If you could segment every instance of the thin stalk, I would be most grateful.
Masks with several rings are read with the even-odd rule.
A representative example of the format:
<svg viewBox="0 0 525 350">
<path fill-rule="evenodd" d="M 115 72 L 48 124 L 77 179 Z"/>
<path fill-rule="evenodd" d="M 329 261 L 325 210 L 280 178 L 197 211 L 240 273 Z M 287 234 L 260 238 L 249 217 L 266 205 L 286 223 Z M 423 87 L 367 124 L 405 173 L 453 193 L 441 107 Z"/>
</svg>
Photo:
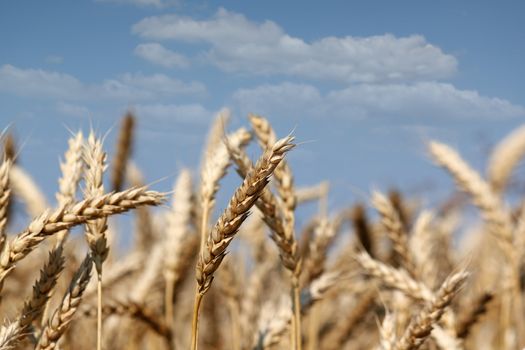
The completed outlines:
<svg viewBox="0 0 525 350">
<path fill-rule="evenodd" d="M 203 295 L 197 291 L 195 294 L 192 322 L 192 333 L 191 346 L 191 350 L 197 350 L 198 336 L 198 322 L 200 306 L 202 301 Z"/>
<path fill-rule="evenodd" d="M 232 340 L 232 350 L 241 350 L 240 341 L 241 336 L 239 330 L 240 330 L 239 315 L 239 311 L 237 303 L 233 300 L 231 300 L 229 304 L 231 322 Z"/>
<path fill-rule="evenodd" d="M 102 272 L 101 270 L 98 274 L 97 289 L 97 350 L 101 350 L 102 346 L 102 291 Z"/>
<path fill-rule="evenodd" d="M 300 291 L 299 280 L 295 275 L 292 279 L 292 285 L 293 307 L 293 314 L 292 325 L 293 325 L 291 338 L 292 342 L 292 349 L 297 350 L 302 350 L 301 335 L 301 320 Z"/>
<path fill-rule="evenodd" d="M 308 343 L 307 350 L 317 350 L 319 347 L 318 342 L 319 344 L 318 335 L 318 313 L 319 309 L 317 304 L 313 304 L 311 308 L 308 319 Z"/>
<path fill-rule="evenodd" d="M 172 327 L 173 319 L 173 312 L 174 314 L 173 305 L 174 284 L 172 279 L 168 279 L 166 280 L 165 301 L 165 319 L 166 325 L 170 331 L 173 331 Z"/>
</svg>

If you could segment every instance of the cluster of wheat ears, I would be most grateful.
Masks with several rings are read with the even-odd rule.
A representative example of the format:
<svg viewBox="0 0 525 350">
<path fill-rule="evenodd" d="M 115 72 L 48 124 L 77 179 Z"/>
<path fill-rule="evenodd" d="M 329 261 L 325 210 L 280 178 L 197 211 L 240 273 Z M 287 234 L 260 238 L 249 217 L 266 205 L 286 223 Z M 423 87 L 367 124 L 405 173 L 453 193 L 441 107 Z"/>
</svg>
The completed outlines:
<svg viewBox="0 0 525 350">
<path fill-rule="evenodd" d="M 269 122 L 261 116 L 249 115 L 250 130 L 243 128 L 225 134 L 229 113 L 224 109 L 212 124 L 197 176 L 187 169 L 180 170 L 171 193 L 154 192 L 146 187 L 141 172 L 131 159 L 135 118 L 129 114 L 123 118 L 107 181 L 103 181 L 109 164 L 102 140 L 93 132 L 72 134 L 60 166 L 56 203 L 53 210 L 30 176 L 23 169 L 10 135 L 5 135 L 0 177 L 0 312 L 4 321 L 0 331 L 0 350 L 7 349 L 230 349 L 234 350 L 289 349 L 521 349 L 525 344 L 523 297 L 525 237 L 525 204 L 511 206 L 504 201 L 512 173 L 525 153 L 525 126 L 515 131 L 494 148 L 484 177 L 468 165 L 453 148 L 438 142 L 428 142 L 428 154 L 453 177 L 461 194 L 434 210 L 421 208 L 421 202 L 395 191 L 385 194 L 373 191 L 367 204 L 360 203 L 331 213 L 327 205 L 329 189 L 327 182 L 308 188 L 295 188 L 293 172 L 285 157 L 295 147 L 293 136 L 278 139 Z M 228 168 L 235 167 L 240 183 L 222 212 L 217 213 L 216 196 Z M 299 228 L 295 218 L 303 203 L 317 201 L 319 210 Z M 133 226 L 134 243 L 125 251 L 119 248 L 118 236 L 128 235 L 126 226 Z M 19 233 L 11 232 L 23 216 L 16 209 L 23 208 L 32 219 Z M 259 143 L 260 157 L 253 163 L 245 148 L 250 142 Z M 135 225 L 124 225 L 114 216 L 130 211 Z M 464 214 L 469 202 L 477 207 L 481 221 Z"/>
</svg>

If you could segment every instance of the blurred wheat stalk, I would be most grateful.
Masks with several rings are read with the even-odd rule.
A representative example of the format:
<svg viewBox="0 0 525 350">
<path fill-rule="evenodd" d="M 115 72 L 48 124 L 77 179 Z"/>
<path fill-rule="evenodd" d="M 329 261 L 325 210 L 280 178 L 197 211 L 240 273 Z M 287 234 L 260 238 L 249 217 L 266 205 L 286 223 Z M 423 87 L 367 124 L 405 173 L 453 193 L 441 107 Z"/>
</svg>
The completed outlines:
<svg viewBox="0 0 525 350">
<path fill-rule="evenodd" d="M 167 200 L 168 194 L 148 190 L 141 171 L 133 161 L 135 118 L 129 113 L 123 118 L 113 157 L 108 160 L 102 140 L 94 132 L 72 134 L 60 165 L 55 208 L 51 208 L 30 175 L 23 169 L 12 135 L 2 135 L 4 144 L 0 175 L 0 312 L 5 321 L 0 331 L 0 349 L 94 349 L 222 349 L 245 350 L 280 349 L 521 349 L 525 344 L 523 289 L 525 238 L 525 200 L 511 206 L 506 199 L 513 172 L 525 154 L 525 126 L 514 131 L 496 147 L 489 159 L 485 177 L 468 165 L 453 148 L 438 142 L 428 142 L 428 152 L 436 164 L 448 171 L 466 197 L 456 196 L 436 209 L 422 208 L 419 200 L 394 191 L 387 194 L 373 191 L 369 202 L 378 214 L 371 216 L 364 202 L 333 212 L 328 207 L 329 185 L 325 181 L 308 188 L 297 188 L 286 155 L 295 148 L 291 135 L 279 139 L 269 122 L 261 116 L 249 115 L 251 130 L 244 128 L 225 134 L 230 112 L 222 109 L 212 124 L 198 173 L 199 182 L 190 169 L 180 169 L 168 205 L 152 210 Z M 216 198 L 223 178 L 232 164 L 240 176 L 239 185 L 216 220 Z M 134 245 L 122 253 L 118 236 L 127 232 L 115 216 L 132 210 Z M 300 226 L 295 218 L 304 203 L 318 202 L 319 211 Z M 255 164 L 248 156 L 246 148 L 254 138 L 262 149 Z M 12 232 L 15 220 L 26 215 L 32 219 L 19 233 Z M 481 221 L 464 214 L 468 199 L 479 211 Z M 69 235 L 71 228 L 78 226 L 85 235 Z M 111 178 L 105 188 L 105 172 L 110 167 Z"/>
</svg>

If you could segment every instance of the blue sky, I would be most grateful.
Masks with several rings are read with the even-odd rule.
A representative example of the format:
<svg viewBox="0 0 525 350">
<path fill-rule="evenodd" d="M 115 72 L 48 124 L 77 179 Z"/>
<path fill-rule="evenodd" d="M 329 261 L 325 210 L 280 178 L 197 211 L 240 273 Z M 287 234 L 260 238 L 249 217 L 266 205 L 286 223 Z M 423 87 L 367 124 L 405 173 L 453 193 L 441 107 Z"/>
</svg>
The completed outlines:
<svg viewBox="0 0 525 350">
<path fill-rule="evenodd" d="M 209 121 L 220 108 L 229 107 L 234 115 L 231 128 L 247 123 L 245 116 L 249 111 L 267 116 L 281 135 L 294 131 L 301 145 L 290 157 L 298 185 L 309 185 L 328 178 L 333 183 L 332 206 L 339 206 L 361 197 L 372 188 L 398 187 L 413 192 L 424 190 L 429 197 L 450 191 L 451 183 L 427 158 L 423 142 L 433 137 L 457 147 L 476 168 L 483 170 L 488 147 L 525 120 L 525 38 L 524 3 L 520 1 L 360 1 L 225 1 L 221 2 L 152 0 L 0 1 L 0 127 L 10 125 L 23 147 L 21 161 L 51 197 L 58 177 L 58 158 L 65 150 L 69 129 L 88 128 L 91 124 L 101 132 L 114 128 L 107 138 L 110 152 L 120 116 L 130 107 L 136 111 L 139 121 L 136 160 L 150 181 L 172 175 L 184 166 L 196 168 Z M 169 190 L 171 180 L 156 185 L 163 190 Z"/>
</svg>

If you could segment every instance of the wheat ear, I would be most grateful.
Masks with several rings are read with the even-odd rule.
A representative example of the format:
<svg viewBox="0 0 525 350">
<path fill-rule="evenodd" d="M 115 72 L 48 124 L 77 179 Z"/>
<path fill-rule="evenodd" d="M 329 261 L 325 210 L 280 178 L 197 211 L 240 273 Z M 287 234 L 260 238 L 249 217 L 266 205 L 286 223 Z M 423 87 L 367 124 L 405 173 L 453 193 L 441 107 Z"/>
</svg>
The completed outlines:
<svg viewBox="0 0 525 350">
<path fill-rule="evenodd" d="M 133 136 L 134 134 L 135 118 L 131 112 L 127 112 L 125 116 L 122 118 L 121 125 L 116 147 L 111 176 L 111 182 L 113 191 L 119 191 L 122 189 L 125 177 L 127 164 L 132 152 Z"/>
<path fill-rule="evenodd" d="M 7 226 L 9 203 L 10 203 L 10 193 L 9 176 L 11 164 L 11 160 L 5 159 L 0 166 L 0 252 L 3 248 L 6 240 L 6 235 L 5 231 Z"/>
<path fill-rule="evenodd" d="M 204 160 L 203 167 L 201 171 L 200 199 L 202 204 L 201 241 L 201 250 L 205 243 L 208 226 L 209 217 L 213 212 L 215 204 L 215 197 L 219 187 L 219 182 L 225 175 L 230 163 L 230 158 L 226 146 L 222 143 L 218 143 L 214 149 L 207 152 L 207 156 Z M 245 128 L 241 128 L 234 132 L 228 135 L 227 138 L 232 144 L 238 147 L 242 147 L 250 141 L 251 137 L 250 133 Z"/>
<path fill-rule="evenodd" d="M 413 279 L 405 269 L 397 269 L 382 263 L 372 258 L 365 252 L 360 252 L 356 258 L 357 262 L 362 266 L 366 273 L 375 277 L 388 286 L 398 289 L 411 298 L 418 300 L 432 300 L 433 294 L 431 290 L 423 284 Z"/>
<path fill-rule="evenodd" d="M 189 233 L 189 227 L 191 219 L 192 180 L 189 170 L 185 169 L 180 172 L 174 187 L 174 192 L 171 212 L 168 214 L 166 236 L 164 267 L 163 269 L 166 286 L 165 298 L 165 321 L 168 327 L 172 328 L 174 314 L 173 305 L 174 286 L 181 277 L 177 275 L 178 267 L 181 263 L 181 259 L 183 255 L 183 243 Z"/>
<path fill-rule="evenodd" d="M 97 283 L 98 295 L 97 302 L 98 306 L 97 329 L 97 350 L 101 350 L 102 334 L 102 265 L 108 256 L 109 250 L 107 243 L 106 233 L 107 227 L 107 218 L 104 217 L 99 219 L 91 221 L 86 224 L 85 236 L 90 249 L 97 274 Z M 104 194 L 103 179 L 104 172 L 107 167 L 106 162 L 106 154 L 103 150 L 102 141 L 96 137 L 92 131 L 88 137 L 87 143 L 84 150 L 84 161 L 86 165 L 85 178 L 86 187 L 85 190 L 85 197 L 99 196 Z"/>
<path fill-rule="evenodd" d="M 487 170 L 487 176 L 492 187 L 497 193 L 503 192 L 508 183 L 513 171 L 519 162 L 525 155 L 525 125 L 522 125 L 502 140 L 494 149 L 489 160 Z"/>
<path fill-rule="evenodd" d="M 293 141 L 293 137 L 286 137 L 275 143 L 273 147 L 269 149 L 264 153 L 255 166 L 252 172 L 250 172 L 241 185 L 235 192 L 226 209 L 220 217 L 211 231 L 200 254 L 196 268 L 197 290 L 195 298 L 195 304 L 192 326 L 192 349 L 196 349 L 197 345 L 197 334 L 198 314 L 201 300 L 210 287 L 213 280 L 214 273 L 218 268 L 226 253 L 226 249 L 234 237 L 243 221 L 247 218 L 249 210 L 258 198 L 268 182 L 271 175 L 276 167 L 283 159 L 286 153 L 294 147 Z"/>
<path fill-rule="evenodd" d="M 56 195 L 58 206 L 65 206 L 69 205 L 75 201 L 75 196 L 78 184 L 81 178 L 84 164 L 82 156 L 82 149 L 84 141 L 82 133 L 79 132 L 69 139 L 68 144 L 69 147 L 64 156 L 64 161 L 60 163 L 60 167 L 62 175 L 58 182 L 59 184 L 59 189 Z M 69 230 L 64 230 L 57 233 L 57 246 L 63 243 L 68 234 Z"/>
<path fill-rule="evenodd" d="M 381 223 L 393 244 L 394 251 L 396 252 L 401 260 L 403 267 L 412 275 L 416 274 L 412 256 L 409 250 L 408 239 L 408 235 L 404 227 L 405 227 L 398 212 L 390 200 L 379 192 L 373 192 L 372 197 L 372 203 L 381 216 Z"/>
<path fill-rule="evenodd" d="M 40 276 L 33 286 L 32 296 L 25 303 L 16 322 L 17 327 L 13 327 L 13 330 L 8 339 L 3 343 L 3 347 L 15 347 L 25 336 L 30 335 L 32 323 L 37 320 L 42 315 L 58 279 L 59 275 L 63 269 L 64 265 L 64 259 L 62 255 L 62 246 L 50 252 L 48 260 L 40 272 Z"/>
<path fill-rule="evenodd" d="M 412 321 L 401 338 L 397 342 L 393 348 L 397 350 L 417 350 L 430 335 L 433 327 L 441 318 L 447 306 L 449 306 L 452 300 L 468 277 L 468 273 L 461 271 L 446 279 L 443 284 L 432 299 Z"/>
<path fill-rule="evenodd" d="M 163 194 L 153 191 L 147 191 L 145 187 L 129 189 L 118 193 L 111 193 L 86 199 L 68 207 L 63 206 L 53 211 L 47 211 L 32 221 L 27 229 L 18 234 L 6 243 L 3 250 L 0 255 L 0 290 L 7 275 L 12 271 L 16 263 L 33 251 L 38 244 L 48 237 L 58 232 L 87 222 L 93 220 L 128 211 L 137 207 L 145 205 L 157 205 L 162 203 L 164 198 Z"/>
<path fill-rule="evenodd" d="M 93 262 L 90 255 L 87 255 L 72 279 L 67 291 L 58 307 L 52 315 L 43 329 L 35 350 L 49 350 L 57 348 L 60 337 L 64 334 L 72 320 L 82 300 L 82 296 L 90 279 Z"/>
</svg>

